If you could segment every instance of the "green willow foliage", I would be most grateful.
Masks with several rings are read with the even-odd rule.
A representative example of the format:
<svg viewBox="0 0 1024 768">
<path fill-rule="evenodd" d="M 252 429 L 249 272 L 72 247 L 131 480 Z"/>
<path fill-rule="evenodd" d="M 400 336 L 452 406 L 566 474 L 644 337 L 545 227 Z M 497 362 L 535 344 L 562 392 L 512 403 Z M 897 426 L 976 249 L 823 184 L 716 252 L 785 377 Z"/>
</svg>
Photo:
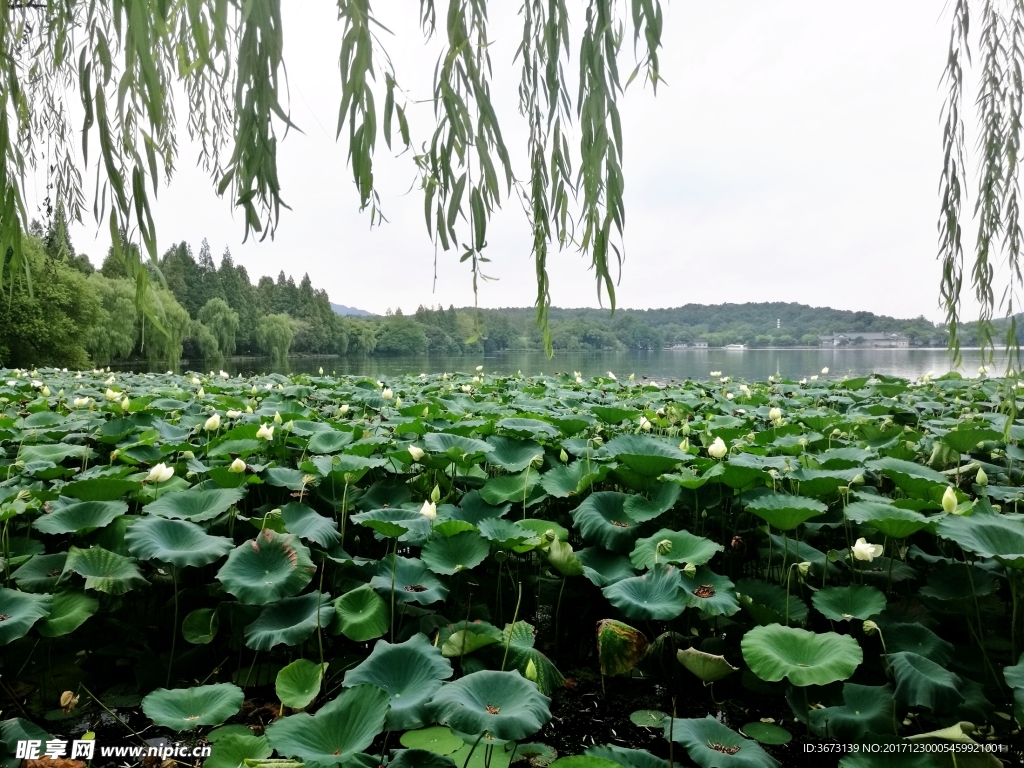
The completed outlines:
<svg viewBox="0 0 1024 768">
<path fill-rule="evenodd" d="M 246 234 L 273 235 L 283 206 L 277 164 L 279 133 L 293 127 L 285 97 L 281 0 L 251 3 L 238 0 L 114 0 L 25 3 L 0 0 L 0 46 L 9 53 L 0 64 L 0 252 L 12 254 L 0 271 L 0 288 L 21 272 L 31 286 L 32 270 L 23 245 L 27 225 L 25 182 L 41 155 L 47 155 L 54 198 L 65 202 L 68 219 L 81 220 L 87 209 L 86 184 L 93 185 L 92 215 L 108 224 L 116 252 L 137 285 L 137 305 L 148 315 L 152 303 L 145 300 L 149 278 L 139 252 L 125 245 L 118 233 L 131 232 L 151 261 L 157 260 L 157 236 L 149 202 L 163 177 L 169 178 L 177 161 L 178 115 L 185 114 L 188 134 L 202 146 L 199 160 L 221 193 L 243 210 Z M 575 102 L 562 71 L 570 56 L 569 13 L 565 0 L 524 0 L 520 14 L 523 20 L 521 110 L 530 125 L 530 179 L 518 182 L 492 102 L 487 0 L 451 0 L 439 9 L 435 0 L 420 0 L 421 33 L 427 40 L 440 36 L 445 46 L 435 69 L 433 99 L 436 126 L 427 142 L 411 135 L 396 73 L 379 40 L 371 0 L 337 0 L 343 28 L 339 60 L 342 89 L 337 136 L 348 127 L 349 160 L 362 205 L 375 221 L 381 216 L 373 172 L 373 156 L 381 134 L 390 150 L 397 121 L 398 140 L 413 156 L 420 175 L 428 233 L 444 251 L 459 248 L 472 269 L 474 290 L 484 275 L 488 220 L 514 188 L 528 204 L 538 279 L 537 318 L 546 329 L 548 305 L 547 249 L 574 244 L 591 257 L 601 294 L 616 306 L 611 261 L 621 264 L 624 221 L 621 126 L 617 103 L 623 89 L 616 60 L 629 29 L 639 61 L 626 83 L 642 72 L 656 88 L 663 18 L 659 0 L 586 0 L 578 51 L 580 82 Z M 565 128 L 575 118 L 581 138 L 575 176 Z M 64 93 L 76 90 L 84 117 L 77 126 Z M 578 222 L 569 215 L 570 194 L 580 202 Z M 48 153 L 38 145 L 45 135 Z"/>
</svg>

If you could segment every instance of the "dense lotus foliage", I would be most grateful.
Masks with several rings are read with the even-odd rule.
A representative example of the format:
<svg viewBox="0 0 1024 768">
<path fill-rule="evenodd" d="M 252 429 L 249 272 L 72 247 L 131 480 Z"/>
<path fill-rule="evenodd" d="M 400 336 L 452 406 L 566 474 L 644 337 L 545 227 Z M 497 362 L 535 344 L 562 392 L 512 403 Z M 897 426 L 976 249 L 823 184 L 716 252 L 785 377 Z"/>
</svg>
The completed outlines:
<svg viewBox="0 0 1024 768">
<path fill-rule="evenodd" d="M 1006 743 L 1017 739 L 1024 716 L 1024 515 L 1016 511 L 1022 492 L 1024 422 L 1006 422 L 1008 382 L 955 376 L 911 382 L 883 377 L 739 383 L 719 374 L 706 381 L 655 383 L 605 377 L 460 374 L 377 380 L 327 376 L 137 375 L 41 370 L 0 370 L 0 646 L 0 757 L 11 766 L 16 740 L 70 734 L 68 723 L 135 710 L 164 730 L 195 733 L 214 745 L 207 765 L 222 768 L 275 759 L 312 765 L 507 766 L 518 754 L 537 766 L 556 760 L 542 736 L 571 668 L 659 683 L 667 710 L 634 712 L 635 728 L 663 729 L 678 762 L 707 766 L 777 766 L 778 746 L 793 738 L 859 743 Z M 564 768 L 666 768 L 669 762 L 647 751 L 595 744 L 581 757 L 562 756 Z M 270 699 L 267 727 L 247 728 L 240 712 Z M 770 699 L 783 717 L 743 720 L 751 701 Z M 882 752 L 843 756 L 848 768 L 890 764 Z M 922 753 L 906 765 L 947 765 L 936 753 Z M 991 754 L 970 765 L 998 765 Z"/>
</svg>

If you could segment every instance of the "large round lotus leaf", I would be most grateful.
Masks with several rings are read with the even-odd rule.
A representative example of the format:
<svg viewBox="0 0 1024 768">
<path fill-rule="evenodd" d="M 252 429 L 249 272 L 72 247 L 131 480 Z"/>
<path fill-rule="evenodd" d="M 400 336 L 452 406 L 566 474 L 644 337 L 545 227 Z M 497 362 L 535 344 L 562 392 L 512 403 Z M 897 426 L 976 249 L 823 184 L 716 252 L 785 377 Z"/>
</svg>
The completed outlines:
<svg viewBox="0 0 1024 768">
<path fill-rule="evenodd" d="M 69 548 L 62 579 L 70 572 L 77 573 L 85 578 L 85 587 L 115 595 L 123 594 L 135 588 L 146 587 L 148 583 L 139 570 L 134 560 L 99 547 L 92 547 L 84 550 L 73 546 Z"/>
<path fill-rule="evenodd" d="M 740 605 L 751 614 L 757 623 L 763 625 L 778 623 L 787 623 L 787 615 L 789 624 L 804 624 L 808 617 L 809 611 L 802 599 L 793 590 L 789 593 L 782 587 L 756 579 L 745 578 L 738 581 L 736 587 Z"/>
<path fill-rule="evenodd" d="M 534 518 L 515 521 L 517 525 L 533 532 L 537 537 L 541 537 L 549 530 L 554 531 L 558 540 L 564 542 L 568 541 L 569 537 L 569 530 L 563 526 L 555 522 L 547 520 Z"/>
<path fill-rule="evenodd" d="M 616 763 L 623 768 L 669 768 L 669 762 L 653 755 L 645 750 L 625 748 L 613 745 L 603 745 L 588 748 L 584 754 L 606 759 Z"/>
<path fill-rule="evenodd" d="M 741 648 L 744 659 L 753 673 L 765 681 L 776 682 L 786 678 L 795 686 L 824 685 L 849 678 L 863 660 L 863 652 L 856 640 L 852 637 L 831 632 L 819 634 L 796 628 L 776 624 L 757 627 L 747 632 L 741 640 Z"/>
<path fill-rule="evenodd" d="M 786 494 L 767 494 L 756 499 L 746 506 L 747 511 L 763 519 L 772 527 L 786 531 L 793 530 L 812 517 L 825 513 L 828 509 L 826 505 L 814 499 Z"/>
<path fill-rule="evenodd" d="M 522 505 L 530 496 L 540 479 L 539 473 L 528 469 L 516 474 L 502 475 L 488 479 L 480 489 L 480 496 L 488 504 L 497 505 L 509 502 L 515 504 Z"/>
<path fill-rule="evenodd" d="M 467 628 L 466 622 L 459 622 L 451 627 L 454 631 L 441 644 L 442 655 L 446 658 L 463 658 L 481 648 L 503 642 L 504 635 L 491 625 L 480 622 L 470 623 Z"/>
<path fill-rule="evenodd" d="M 295 536 L 276 533 L 265 528 L 255 540 L 247 541 L 230 552 L 227 560 L 217 573 L 217 579 L 223 583 L 225 590 L 246 604 L 263 605 L 298 593 L 309 583 L 315 570 L 308 550 Z"/>
<path fill-rule="evenodd" d="M 486 733 L 491 743 L 519 740 L 532 735 L 541 729 L 550 718 L 550 699 L 539 692 L 537 686 L 515 671 L 502 672 L 491 670 L 482 670 L 465 676 L 454 682 L 443 685 L 433 698 L 431 706 L 435 721 L 445 724 L 458 731 L 475 736 Z"/>
<path fill-rule="evenodd" d="M 149 514 L 178 519 L 185 519 L 194 522 L 201 522 L 214 519 L 239 502 L 245 495 L 245 488 L 197 487 L 183 491 L 164 494 L 146 506 L 145 511 Z"/>
<path fill-rule="evenodd" d="M 383 729 L 389 703 L 388 693 L 374 686 L 364 685 L 345 690 L 334 700 L 321 707 L 315 715 L 301 713 L 277 720 L 267 728 L 266 735 L 271 745 L 281 756 L 296 757 L 306 762 L 321 765 L 337 765 L 349 760 L 356 754 L 367 748 Z"/>
<path fill-rule="evenodd" d="M 233 543 L 229 538 L 210 535 L 199 525 L 186 521 L 147 516 L 132 524 L 125 533 L 125 542 L 130 552 L 140 560 L 154 559 L 171 564 L 179 568 L 204 566 L 219 559 L 232 549 Z"/>
<path fill-rule="evenodd" d="M 367 526 L 382 536 L 389 538 L 398 538 L 412 531 L 424 534 L 429 532 L 430 522 L 416 510 L 399 508 L 385 508 L 359 513 L 351 516 L 352 522 Z"/>
<path fill-rule="evenodd" d="M 774 724 L 756 721 L 747 724 L 742 727 L 741 732 L 748 737 L 762 744 L 777 745 L 785 744 L 792 740 L 792 734 L 788 731 Z"/>
<path fill-rule="evenodd" d="M 387 630 L 390 624 L 388 604 L 367 584 L 350 591 L 336 599 L 334 619 L 330 628 L 333 634 L 341 633 L 353 641 L 362 642 L 382 636 Z"/>
<path fill-rule="evenodd" d="M 664 728 L 665 737 L 682 745 L 691 759 L 702 768 L 781 768 L 781 764 L 769 755 L 754 741 L 745 739 L 710 715 L 703 719 L 667 719 Z"/>
<path fill-rule="evenodd" d="M 483 562 L 490 551 L 490 545 L 477 532 L 466 531 L 447 538 L 440 536 L 432 536 L 422 549 L 421 559 L 430 570 L 438 574 L 451 575 L 459 571 L 473 568 Z"/>
<path fill-rule="evenodd" d="M 307 505 L 297 502 L 292 502 L 281 507 L 281 518 L 288 532 L 327 548 L 331 547 L 340 540 L 337 521 L 321 515 Z"/>
<path fill-rule="evenodd" d="M 1024 518 L 1017 516 L 986 514 L 975 514 L 969 516 L 947 515 L 940 519 L 936 527 L 936 534 L 951 540 L 958 544 L 963 550 L 971 552 L 981 557 L 994 558 L 1004 565 L 1015 568 L 1024 568 Z"/>
<path fill-rule="evenodd" d="M 537 742 L 528 742 L 516 746 L 514 762 L 520 762 L 525 761 L 530 768 L 547 768 L 557 757 L 557 751 L 553 748 L 545 744 Z"/>
<path fill-rule="evenodd" d="M 597 641 L 601 671 L 603 675 L 616 675 L 625 674 L 632 670 L 644 655 L 647 645 L 647 638 L 641 631 L 622 622 L 610 619 L 603 619 L 597 623 Z"/>
<path fill-rule="evenodd" d="M 53 599 L 50 595 L 38 595 L 0 587 L 0 645 L 5 645 L 26 635 L 33 625 L 40 619 L 44 618 L 51 612 Z"/>
<path fill-rule="evenodd" d="M 441 726 L 435 726 L 427 728 L 409 731 L 401 735 L 400 743 L 410 749 L 426 750 L 441 755 L 449 755 L 460 749 L 464 744 L 461 738 L 452 733 L 451 729 Z"/>
<path fill-rule="evenodd" d="M 834 621 L 856 619 L 865 620 L 883 611 L 887 605 L 885 595 L 875 587 L 862 585 L 851 585 L 838 587 L 827 587 L 817 591 L 812 597 L 812 604 L 821 614 Z"/>
<path fill-rule="evenodd" d="M 371 582 L 372 587 L 377 590 L 379 594 L 390 597 L 393 591 L 395 600 L 399 602 L 427 605 L 447 599 L 448 589 L 427 567 L 421 560 L 399 557 L 391 555 L 380 561 L 377 571 Z"/>
<path fill-rule="evenodd" d="M 345 673 L 343 685 L 349 687 L 365 684 L 375 685 L 388 692 L 391 698 L 391 706 L 386 723 L 388 730 L 406 730 L 422 727 L 431 721 L 428 706 L 430 699 L 441 686 L 443 680 L 450 678 L 453 672 L 451 664 L 421 632 L 402 643 L 394 644 L 381 640 L 376 643 L 369 657 L 359 665 Z"/>
<path fill-rule="evenodd" d="M 846 682 L 843 687 L 843 705 L 809 710 L 810 727 L 820 736 L 849 742 L 860 742 L 867 733 L 881 734 L 894 733 L 894 718 L 895 702 L 891 685 L 867 686 Z"/>
<path fill-rule="evenodd" d="M 689 563 L 695 565 L 704 565 L 717 553 L 725 550 L 722 546 L 706 538 L 694 535 L 686 531 L 674 531 L 667 529 L 662 529 L 650 537 L 637 540 L 629 559 L 637 570 L 651 568 L 656 562 L 665 563 Z"/>
<path fill-rule="evenodd" d="M 105 527 L 117 517 L 126 513 L 128 509 L 127 503 L 119 501 L 87 501 L 69 504 L 52 513 L 41 516 L 33 522 L 33 527 L 43 533 L 50 534 L 60 534 L 75 533 L 86 530 Z"/>
<path fill-rule="evenodd" d="M 634 542 L 641 532 L 640 524 L 628 517 L 624 510 L 624 503 L 628 497 L 625 493 L 602 491 L 591 494 L 571 513 L 576 527 L 584 539 L 597 543 L 606 549 L 625 554 L 632 550 Z"/>
<path fill-rule="evenodd" d="M 707 653 L 691 647 L 677 652 L 677 658 L 680 663 L 703 682 L 708 683 L 714 682 L 738 670 L 727 661 L 724 656 Z"/>
<path fill-rule="evenodd" d="M 25 563 L 14 571 L 11 576 L 21 589 L 31 592 L 51 592 L 56 587 L 64 568 L 67 558 L 67 552 L 57 553 L 58 554 L 40 555 L 34 555 Z"/>
<path fill-rule="evenodd" d="M 142 699 L 142 711 L 157 725 L 180 731 L 191 730 L 201 726 L 219 725 L 239 711 L 244 699 L 242 688 L 230 683 L 220 683 L 184 689 L 156 689 Z"/>
<path fill-rule="evenodd" d="M 471 463 L 494 450 L 493 446 L 485 442 L 449 433 L 431 432 L 425 434 L 422 441 L 426 450 L 435 453 L 443 453 L 453 460 L 465 464 Z"/>
<path fill-rule="evenodd" d="M 845 510 L 846 517 L 855 522 L 863 523 L 871 526 L 889 538 L 898 539 L 905 538 L 929 526 L 929 521 L 925 516 L 915 511 L 898 507 L 891 504 L 868 501 L 858 501 L 848 505 Z"/>
<path fill-rule="evenodd" d="M 698 609 L 705 618 L 716 616 L 731 616 L 738 612 L 740 608 L 735 591 L 735 585 L 726 577 L 715 573 L 706 566 L 700 566 L 692 577 L 682 572 L 680 582 L 685 595 L 686 606 Z"/>
<path fill-rule="evenodd" d="M 271 756 L 272 750 L 266 737 L 254 735 L 251 730 L 245 727 L 245 733 L 229 733 L 213 742 L 210 754 L 203 763 L 203 768 L 238 768 L 247 760 L 262 761 Z"/>
<path fill-rule="evenodd" d="M 480 521 L 477 526 L 480 535 L 502 549 L 513 549 L 523 546 L 528 546 L 537 538 L 533 531 L 524 528 L 515 522 L 504 519 L 486 519 Z"/>
<path fill-rule="evenodd" d="M 659 564 L 642 575 L 620 581 L 602 590 L 608 601 L 630 619 L 645 619 L 670 620 L 681 614 L 686 606 L 686 594 L 682 589 L 679 570 L 674 566 Z"/>
<path fill-rule="evenodd" d="M 541 693 L 548 694 L 563 687 L 565 683 L 565 679 L 548 657 L 534 647 L 535 635 L 533 627 L 525 621 L 520 621 L 507 625 L 502 634 L 501 643 L 507 648 L 506 669 L 515 669 L 525 676 L 532 667 L 535 676 L 533 679 Z"/>
<path fill-rule="evenodd" d="M 508 472 L 513 473 L 519 472 L 544 455 L 544 450 L 542 446 L 533 440 L 524 440 L 498 435 L 492 435 L 486 440 L 495 448 L 487 457 L 488 462 L 502 468 Z"/>
<path fill-rule="evenodd" d="M 952 713 L 964 700 L 961 690 L 961 679 L 940 665 L 918 654 L 909 652 L 890 653 L 887 657 L 896 681 L 895 697 L 900 704 L 910 707 L 924 707 L 936 714 L 941 715 Z"/>
<path fill-rule="evenodd" d="M 639 494 L 630 495 L 624 506 L 625 513 L 638 522 L 645 522 L 657 518 L 673 507 L 681 494 L 681 487 L 675 483 L 668 482 L 659 484 L 649 499 Z"/>
<path fill-rule="evenodd" d="M 218 610 L 212 608 L 199 608 L 189 613 L 182 623 L 182 634 L 187 642 L 198 645 L 211 643 L 217 633 L 219 628 Z"/>
<path fill-rule="evenodd" d="M 604 478 L 610 470 L 609 465 L 589 462 L 584 459 L 567 464 L 558 466 L 544 473 L 541 478 L 541 486 L 550 495 L 557 498 L 565 498 L 578 495 L 587 489 L 594 483 Z"/>
<path fill-rule="evenodd" d="M 546 438 L 557 437 L 560 431 L 550 424 L 539 419 L 514 417 L 499 420 L 495 426 L 499 429 L 533 437 Z"/>
<path fill-rule="evenodd" d="M 666 439 L 643 435 L 625 434 L 614 438 L 606 444 L 605 451 L 607 455 L 616 459 L 644 477 L 655 477 L 671 470 L 679 463 L 689 460 L 689 455 L 681 451 L 676 442 Z"/>
<path fill-rule="evenodd" d="M 657 710 L 645 709 L 647 710 L 638 710 L 631 713 L 629 718 L 632 723 L 640 727 L 651 728 L 661 726 L 665 718 L 669 716 L 667 713 Z"/>
<path fill-rule="evenodd" d="M 38 633 L 44 637 L 54 637 L 63 636 L 71 633 L 98 611 L 99 601 L 82 593 L 69 591 L 57 593 L 53 597 L 52 607 L 49 614 L 37 627 Z"/>
<path fill-rule="evenodd" d="M 388 764 L 388 768 L 456 768 L 455 762 L 449 757 L 437 754 L 428 750 L 408 749 L 394 750 L 391 760 Z"/>
<path fill-rule="evenodd" d="M 245 640 L 247 646 L 256 650 L 269 650 L 279 644 L 294 646 L 306 639 L 319 627 L 326 628 L 330 623 L 334 614 L 334 607 L 330 595 L 316 591 L 299 596 L 282 599 L 265 606 L 256 620 L 245 627 Z"/>
<path fill-rule="evenodd" d="M 613 553 L 601 547 L 589 547 L 576 553 L 577 557 L 583 566 L 584 574 L 595 586 L 602 588 L 636 575 L 631 563 L 627 557 Z"/>
<path fill-rule="evenodd" d="M 283 668 L 278 674 L 275 683 L 275 690 L 279 699 L 284 705 L 294 709 L 305 709 L 316 697 L 320 690 L 322 681 L 328 667 L 327 663 L 319 664 L 306 659 L 298 659 Z"/>
</svg>

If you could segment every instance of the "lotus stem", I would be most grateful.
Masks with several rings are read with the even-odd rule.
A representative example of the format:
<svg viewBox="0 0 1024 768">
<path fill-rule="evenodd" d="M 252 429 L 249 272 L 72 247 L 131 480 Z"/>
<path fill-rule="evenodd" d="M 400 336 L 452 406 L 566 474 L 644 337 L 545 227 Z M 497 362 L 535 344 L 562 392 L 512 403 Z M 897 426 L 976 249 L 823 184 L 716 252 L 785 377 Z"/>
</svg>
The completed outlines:
<svg viewBox="0 0 1024 768">
<path fill-rule="evenodd" d="M 121 724 L 145 745 L 148 744 L 138 732 L 137 732 L 126 722 L 114 712 L 110 709 L 88 689 L 85 685 L 80 683 L 79 687 L 84 691 L 103 709 Z"/>
<path fill-rule="evenodd" d="M 483 737 L 484 733 L 482 731 L 474 743 L 464 763 L 463 768 L 467 768 L 469 761 L 474 753 L 476 748 L 480 741 Z"/>
<path fill-rule="evenodd" d="M 516 606 L 512 623 L 509 628 L 505 648 L 501 669 L 501 671 L 504 671 L 508 653 L 510 647 L 511 639 L 518 616 L 522 595 L 522 586 L 520 582 L 518 590 L 518 596 Z M 563 585 L 564 583 L 564 576 L 563 578 Z"/>
<path fill-rule="evenodd" d="M 172 632 L 172 640 L 169 664 L 168 664 L 166 688 L 169 688 L 171 679 L 176 648 L 176 640 L 178 629 L 178 620 L 179 608 L 176 566 L 171 565 L 171 572 L 174 595 L 173 599 L 174 605 Z"/>
<path fill-rule="evenodd" d="M 560 610 L 564 588 L 566 582 L 566 578 L 564 575 L 562 581 L 560 588 L 556 606 L 555 625 L 555 652 L 557 657 L 559 647 L 560 633 Z"/>
</svg>

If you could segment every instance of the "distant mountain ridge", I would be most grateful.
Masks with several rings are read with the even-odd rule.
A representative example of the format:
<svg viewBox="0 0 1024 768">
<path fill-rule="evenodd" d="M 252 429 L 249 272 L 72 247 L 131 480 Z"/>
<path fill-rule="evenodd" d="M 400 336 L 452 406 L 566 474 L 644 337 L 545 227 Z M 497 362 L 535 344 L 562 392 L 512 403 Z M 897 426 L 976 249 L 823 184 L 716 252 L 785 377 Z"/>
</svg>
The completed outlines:
<svg viewBox="0 0 1024 768">
<path fill-rule="evenodd" d="M 335 314 L 343 316 L 375 316 L 374 313 L 361 309 L 331 302 L 330 305 Z"/>
</svg>

